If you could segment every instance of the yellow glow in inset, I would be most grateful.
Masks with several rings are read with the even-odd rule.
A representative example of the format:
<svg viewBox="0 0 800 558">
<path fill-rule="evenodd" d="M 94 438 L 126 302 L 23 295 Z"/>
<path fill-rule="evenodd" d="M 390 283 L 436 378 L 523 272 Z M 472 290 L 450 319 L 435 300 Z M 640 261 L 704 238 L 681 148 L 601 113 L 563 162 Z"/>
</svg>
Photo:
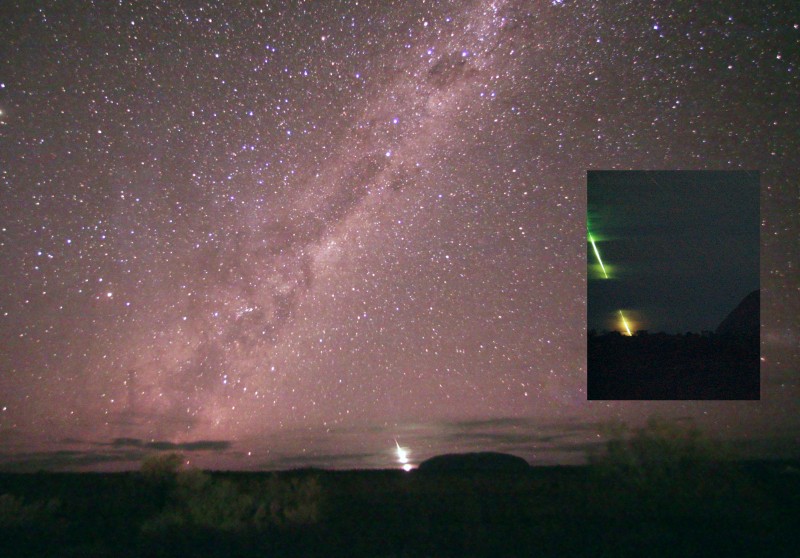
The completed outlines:
<svg viewBox="0 0 800 558">
<path fill-rule="evenodd" d="M 630 329 L 627 321 L 621 310 L 619 310 L 619 313 L 622 320 L 622 322 L 627 332 L 627 336 L 632 336 L 632 333 Z"/>
</svg>

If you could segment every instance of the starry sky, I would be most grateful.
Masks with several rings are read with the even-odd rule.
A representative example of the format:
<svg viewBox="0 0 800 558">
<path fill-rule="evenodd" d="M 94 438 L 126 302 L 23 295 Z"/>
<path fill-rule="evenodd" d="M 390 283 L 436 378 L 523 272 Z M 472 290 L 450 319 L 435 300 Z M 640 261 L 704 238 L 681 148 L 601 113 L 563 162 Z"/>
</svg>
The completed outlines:
<svg viewBox="0 0 800 558">
<path fill-rule="evenodd" d="M 0 469 L 130 469 L 148 451 L 176 449 L 202 467 L 252 469 L 300 466 L 397 467 L 400 445 L 411 463 L 446 451 L 507 450 L 536 463 L 578 462 L 599 438 L 598 425 L 608 420 L 643 421 L 647 416 L 694 417 L 708 433 L 736 439 L 761 456 L 799 447 L 797 189 L 799 12 L 795 3 L 598 3 L 559 1 L 367 1 L 351 2 L 3 2 L 0 105 Z M 586 398 L 586 182 L 588 169 L 709 169 L 761 171 L 762 396 L 757 402 L 588 402 Z"/>
<path fill-rule="evenodd" d="M 618 312 L 622 311 L 630 329 L 674 333 L 713 331 L 748 294 L 759 288 L 759 173 L 744 171 L 663 171 L 659 172 L 625 171 L 590 171 L 587 176 L 587 224 L 595 246 L 588 245 L 587 327 L 598 331 L 626 331 Z M 598 262 L 594 247 L 599 251 L 603 266 Z"/>
</svg>

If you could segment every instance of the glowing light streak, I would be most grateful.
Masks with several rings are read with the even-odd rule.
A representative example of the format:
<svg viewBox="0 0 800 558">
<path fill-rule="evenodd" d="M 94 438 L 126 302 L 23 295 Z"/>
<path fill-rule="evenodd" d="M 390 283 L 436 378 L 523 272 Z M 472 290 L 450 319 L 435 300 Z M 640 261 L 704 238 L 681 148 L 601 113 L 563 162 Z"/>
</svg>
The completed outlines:
<svg viewBox="0 0 800 558">
<path fill-rule="evenodd" d="M 608 276 L 601 258 L 599 252 L 599 251 L 591 235 L 592 234 L 589 234 L 589 238 L 590 242 L 591 243 L 598 261 L 604 274 L 605 278 L 608 278 Z"/>
<path fill-rule="evenodd" d="M 628 336 L 632 336 L 632 333 L 624 316 L 621 310 L 619 310 L 619 313 L 625 328 Z"/>
<path fill-rule="evenodd" d="M 397 458 L 399 462 L 404 465 L 404 466 L 408 464 L 408 455 L 406 450 L 400 446 L 396 439 L 395 440 L 397 451 Z"/>
<path fill-rule="evenodd" d="M 605 278 L 608 279 L 609 277 L 607 273 L 595 242 L 591 234 L 589 232 L 588 237 L 601 268 L 603 272 Z M 630 328 L 628 323 L 622 311 L 623 310 L 618 310 L 621 319 L 628 336 L 632 336 L 633 335 Z"/>
</svg>

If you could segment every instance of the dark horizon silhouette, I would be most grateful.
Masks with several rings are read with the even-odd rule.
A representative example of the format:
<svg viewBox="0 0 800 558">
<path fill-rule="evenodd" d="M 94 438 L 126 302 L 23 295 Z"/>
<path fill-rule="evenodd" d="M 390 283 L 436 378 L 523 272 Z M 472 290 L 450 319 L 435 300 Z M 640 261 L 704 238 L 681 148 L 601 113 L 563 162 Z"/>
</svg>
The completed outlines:
<svg viewBox="0 0 800 558">
<path fill-rule="evenodd" d="M 599 335 L 592 329 L 588 335 L 588 399 L 596 400 L 760 400 L 760 354 L 759 291 L 752 291 L 734 308 L 714 331 L 688 332 L 681 334 L 653 333 L 640 329 L 628 337 L 617 331 L 604 332 Z"/>
</svg>

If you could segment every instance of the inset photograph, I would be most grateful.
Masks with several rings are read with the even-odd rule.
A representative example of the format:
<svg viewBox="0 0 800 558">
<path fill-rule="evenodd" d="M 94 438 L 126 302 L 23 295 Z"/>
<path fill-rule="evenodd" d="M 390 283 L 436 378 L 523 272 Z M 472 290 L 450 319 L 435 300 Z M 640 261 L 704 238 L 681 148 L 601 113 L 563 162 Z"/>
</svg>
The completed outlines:
<svg viewBox="0 0 800 558">
<path fill-rule="evenodd" d="M 760 394 L 759 172 L 755 171 L 587 171 L 587 392 L 589 400 L 759 400 Z"/>
</svg>

